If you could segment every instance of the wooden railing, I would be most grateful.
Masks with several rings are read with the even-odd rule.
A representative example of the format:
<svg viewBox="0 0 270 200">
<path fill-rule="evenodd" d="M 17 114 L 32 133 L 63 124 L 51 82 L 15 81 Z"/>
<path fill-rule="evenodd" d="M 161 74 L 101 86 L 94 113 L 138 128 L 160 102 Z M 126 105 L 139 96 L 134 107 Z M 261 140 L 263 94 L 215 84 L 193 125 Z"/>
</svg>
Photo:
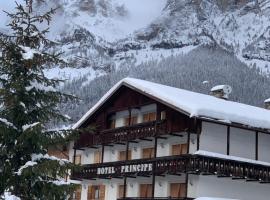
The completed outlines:
<svg viewBox="0 0 270 200">
<path fill-rule="evenodd" d="M 262 183 L 270 183 L 270 167 L 268 166 L 252 163 L 231 160 L 219 158 L 210 157 L 199 155 L 189 155 L 172 156 L 164 157 L 153 159 L 141 159 L 135 160 L 105 163 L 89 165 L 84 165 L 81 170 L 78 170 L 73 173 L 73 177 L 77 179 L 85 179 L 108 178 L 120 178 L 125 176 L 129 177 L 157 175 L 165 175 L 167 174 L 176 175 L 180 173 L 187 173 L 201 175 L 214 175 L 220 177 L 230 177 L 233 179 L 242 179 L 248 181 L 256 181 Z"/>
<path fill-rule="evenodd" d="M 130 141 L 142 138 L 152 137 L 165 134 L 167 133 L 166 122 L 165 120 L 161 121 L 156 121 L 144 123 L 137 124 L 129 126 L 112 129 L 105 130 L 94 134 L 92 133 L 87 134 L 87 138 L 82 140 L 88 140 L 86 145 L 85 143 L 86 141 L 80 141 L 79 139 L 75 146 L 77 148 L 89 147 L 97 145 L 106 144 L 119 143 L 123 142 Z"/>
</svg>

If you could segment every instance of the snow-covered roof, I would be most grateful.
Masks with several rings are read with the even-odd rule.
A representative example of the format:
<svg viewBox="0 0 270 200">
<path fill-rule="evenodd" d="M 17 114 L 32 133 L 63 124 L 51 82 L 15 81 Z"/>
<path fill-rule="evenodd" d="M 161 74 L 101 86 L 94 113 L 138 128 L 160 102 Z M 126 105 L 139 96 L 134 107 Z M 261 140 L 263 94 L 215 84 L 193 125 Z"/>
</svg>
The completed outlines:
<svg viewBox="0 0 270 200">
<path fill-rule="evenodd" d="M 123 85 L 135 90 L 151 98 L 154 98 L 168 106 L 181 112 L 186 114 L 191 117 L 196 117 L 212 119 L 228 123 L 232 122 L 256 128 L 270 129 L 270 111 L 265 109 L 240 103 L 225 100 L 217 98 L 212 96 L 185 90 L 160 84 L 155 83 L 143 80 L 131 78 L 125 78 L 119 82 L 114 86 L 91 108 L 73 127 L 74 129 L 78 128 L 109 98 L 113 95 L 115 91 Z"/>
<path fill-rule="evenodd" d="M 265 100 L 264 103 L 270 103 L 270 98 L 269 98 Z"/>
</svg>

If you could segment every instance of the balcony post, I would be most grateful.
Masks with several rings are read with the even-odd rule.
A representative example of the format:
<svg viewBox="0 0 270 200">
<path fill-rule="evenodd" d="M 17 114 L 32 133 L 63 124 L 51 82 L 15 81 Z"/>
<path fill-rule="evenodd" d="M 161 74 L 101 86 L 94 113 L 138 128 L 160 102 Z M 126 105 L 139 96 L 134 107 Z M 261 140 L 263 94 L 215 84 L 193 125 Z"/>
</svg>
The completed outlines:
<svg viewBox="0 0 270 200">
<path fill-rule="evenodd" d="M 155 183 L 156 175 L 155 177 L 156 167 L 156 162 L 153 162 L 152 181 L 152 198 L 156 197 L 155 196 Z M 157 144 L 158 140 L 157 136 L 155 136 L 154 145 L 154 158 L 158 157 L 157 156 Z"/>
<path fill-rule="evenodd" d="M 124 185 L 123 198 L 126 198 L 127 194 L 127 178 L 125 175 L 124 180 Z M 129 141 L 127 141 L 126 144 L 126 162 L 128 160 L 128 156 L 129 146 Z"/>
<path fill-rule="evenodd" d="M 73 163 L 74 164 L 75 164 L 76 154 L 76 148 L 74 148 Z"/>
<path fill-rule="evenodd" d="M 227 155 L 230 155 L 230 126 L 227 126 Z"/>
<path fill-rule="evenodd" d="M 259 155 L 258 145 L 259 140 L 258 142 L 259 139 L 259 133 L 260 132 L 256 131 L 255 145 L 255 160 L 258 160 L 259 158 L 259 157 L 258 153 Z"/>
<path fill-rule="evenodd" d="M 106 145 L 102 144 L 102 148 L 101 157 L 101 163 L 105 162 L 104 161 L 104 154 L 105 146 Z"/>
</svg>

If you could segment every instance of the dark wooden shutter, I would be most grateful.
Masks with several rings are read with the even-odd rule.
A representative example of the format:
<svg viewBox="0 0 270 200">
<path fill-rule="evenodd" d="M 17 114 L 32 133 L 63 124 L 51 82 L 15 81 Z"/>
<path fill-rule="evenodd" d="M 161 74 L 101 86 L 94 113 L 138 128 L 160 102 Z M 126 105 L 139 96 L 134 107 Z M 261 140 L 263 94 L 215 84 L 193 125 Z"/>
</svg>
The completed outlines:
<svg viewBox="0 0 270 200">
<path fill-rule="evenodd" d="M 174 198 L 181 198 L 186 197 L 186 184 L 184 183 L 171 183 L 170 186 L 170 196 Z"/>
<path fill-rule="evenodd" d="M 97 163 L 101 163 L 101 152 L 99 151 L 95 151 L 94 154 L 94 163 L 96 164 Z"/>
<path fill-rule="evenodd" d="M 144 148 L 143 150 L 142 157 L 143 159 L 147 159 L 155 157 L 154 156 L 154 148 Z"/>
<path fill-rule="evenodd" d="M 140 187 L 140 197 L 143 198 L 148 198 L 152 196 L 152 184 L 141 184 Z"/>
<path fill-rule="evenodd" d="M 123 198 L 124 196 L 124 185 L 119 185 L 118 188 L 118 198 Z"/>
</svg>

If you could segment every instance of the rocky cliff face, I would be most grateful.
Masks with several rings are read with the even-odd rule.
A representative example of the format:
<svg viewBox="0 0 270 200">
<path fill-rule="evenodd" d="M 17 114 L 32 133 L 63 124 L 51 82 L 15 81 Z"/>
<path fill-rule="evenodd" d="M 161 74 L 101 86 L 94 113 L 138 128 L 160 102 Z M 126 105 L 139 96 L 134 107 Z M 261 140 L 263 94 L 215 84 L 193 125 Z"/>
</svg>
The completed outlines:
<svg viewBox="0 0 270 200">
<path fill-rule="evenodd" d="M 164 53 L 168 50 L 174 49 L 175 51 L 193 46 L 198 46 L 204 44 L 215 44 L 226 50 L 235 54 L 240 60 L 245 62 L 249 65 L 256 66 L 266 73 L 266 68 L 270 61 L 270 0 L 264 0 L 158 0 L 154 1 L 150 0 L 147 5 L 139 5 L 138 0 L 70 0 L 54 1 L 47 1 L 47 6 L 60 6 L 58 15 L 58 19 L 53 29 L 53 34 L 60 44 L 57 48 L 65 51 L 65 55 L 72 66 L 81 67 L 92 67 L 95 69 L 101 69 L 110 72 L 125 63 L 132 63 L 136 65 L 138 61 L 143 62 L 149 59 L 149 54 L 153 54 L 151 59 L 155 59 L 155 52 L 159 52 L 167 57 L 171 53 Z M 148 17 L 148 13 L 133 12 L 143 8 L 146 10 L 157 9 Z M 141 19 L 146 19 L 145 24 Z"/>
</svg>

